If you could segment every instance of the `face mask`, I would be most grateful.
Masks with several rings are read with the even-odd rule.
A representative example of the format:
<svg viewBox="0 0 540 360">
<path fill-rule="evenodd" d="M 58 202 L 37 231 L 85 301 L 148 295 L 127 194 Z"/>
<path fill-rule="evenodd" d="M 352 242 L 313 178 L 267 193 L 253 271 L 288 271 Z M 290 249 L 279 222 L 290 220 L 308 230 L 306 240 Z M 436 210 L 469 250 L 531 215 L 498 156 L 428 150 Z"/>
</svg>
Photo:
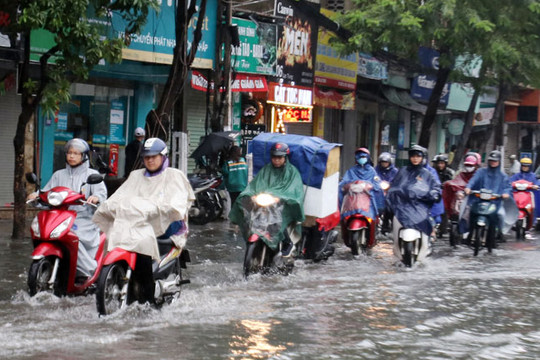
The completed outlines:
<svg viewBox="0 0 540 360">
<path fill-rule="evenodd" d="M 364 157 L 361 157 L 357 159 L 357 163 L 360 165 L 365 165 L 367 163 L 368 159 Z"/>
<path fill-rule="evenodd" d="M 475 169 L 475 167 L 473 166 L 465 166 L 464 169 L 465 172 L 469 173 L 474 171 Z"/>
</svg>

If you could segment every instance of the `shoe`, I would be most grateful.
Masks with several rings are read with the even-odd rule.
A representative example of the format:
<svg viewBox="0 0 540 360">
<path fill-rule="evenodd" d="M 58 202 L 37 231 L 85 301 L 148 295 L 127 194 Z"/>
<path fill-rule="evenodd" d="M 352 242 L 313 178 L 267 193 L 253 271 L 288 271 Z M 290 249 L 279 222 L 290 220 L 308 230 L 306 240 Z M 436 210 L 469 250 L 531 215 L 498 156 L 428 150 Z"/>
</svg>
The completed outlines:
<svg viewBox="0 0 540 360">
<path fill-rule="evenodd" d="M 291 242 L 285 242 L 282 244 L 283 248 L 281 249 L 281 253 L 282 257 L 291 257 L 294 252 L 295 247 L 293 243 Z"/>
</svg>

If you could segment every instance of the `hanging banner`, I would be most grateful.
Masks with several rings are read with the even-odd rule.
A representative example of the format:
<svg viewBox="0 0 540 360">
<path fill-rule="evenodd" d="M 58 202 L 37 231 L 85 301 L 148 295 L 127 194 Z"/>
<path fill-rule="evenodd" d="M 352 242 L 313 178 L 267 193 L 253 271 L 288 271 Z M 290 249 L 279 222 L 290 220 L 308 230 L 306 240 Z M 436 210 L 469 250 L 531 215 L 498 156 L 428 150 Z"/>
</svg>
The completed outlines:
<svg viewBox="0 0 540 360">
<path fill-rule="evenodd" d="M 340 92 L 333 89 L 324 90 L 317 86 L 314 86 L 314 105 L 320 106 L 326 108 L 332 109 L 347 110 L 355 110 L 355 92 L 351 91 L 347 92 Z"/>
<path fill-rule="evenodd" d="M 237 74 L 234 81 L 231 85 L 231 92 L 264 92 L 268 91 L 268 86 L 265 77 L 261 76 L 253 75 L 241 74 Z M 201 91 L 207 91 L 208 82 L 207 78 L 201 73 L 193 69 L 191 77 L 191 84 L 192 88 Z M 214 86 L 213 82 L 209 85 L 212 90 Z"/>
<path fill-rule="evenodd" d="M 232 24 L 237 25 L 240 45 L 237 47 L 231 46 L 231 65 L 236 71 L 244 73 L 253 73 L 261 75 L 275 75 L 276 65 L 277 39 L 277 28 L 275 24 L 271 24 L 236 18 L 232 18 Z"/>
<path fill-rule="evenodd" d="M 388 67 L 386 63 L 381 61 L 370 55 L 362 53 L 358 53 L 358 66 L 357 70 L 359 75 L 365 78 L 371 79 L 378 80 L 388 79 Z"/>
<path fill-rule="evenodd" d="M 318 26 L 316 20 L 307 16 L 296 9 L 292 4 L 292 0 L 277 0 L 275 4 L 274 15 L 277 17 L 284 18 L 284 25 L 278 25 L 278 33 L 277 60 L 276 75 L 274 81 L 279 83 L 280 79 L 287 84 L 313 87 L 318 32 Z M 318 4 L 314 4 L 310 3 L 310 6 L 321 6 Z"/>
</svg>

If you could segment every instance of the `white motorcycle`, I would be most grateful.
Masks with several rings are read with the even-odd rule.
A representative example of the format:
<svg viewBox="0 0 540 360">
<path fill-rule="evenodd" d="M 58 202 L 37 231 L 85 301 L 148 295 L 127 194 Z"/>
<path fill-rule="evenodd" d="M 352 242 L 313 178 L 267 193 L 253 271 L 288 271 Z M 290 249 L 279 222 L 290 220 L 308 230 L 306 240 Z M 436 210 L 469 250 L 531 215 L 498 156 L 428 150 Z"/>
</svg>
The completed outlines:
<svg viewBox="0 0 540 360">
<path fill-rule="evenodd" d="M 395 256 L 407 267 L 412 267 L 417 262 L 422 261 L 430 254 L 431 250 L 429 235 L 415 229 L 403 227 L 396 217 L 393 218 L 393 236 L 394 242 L 393 251 Z"/>
</svg>

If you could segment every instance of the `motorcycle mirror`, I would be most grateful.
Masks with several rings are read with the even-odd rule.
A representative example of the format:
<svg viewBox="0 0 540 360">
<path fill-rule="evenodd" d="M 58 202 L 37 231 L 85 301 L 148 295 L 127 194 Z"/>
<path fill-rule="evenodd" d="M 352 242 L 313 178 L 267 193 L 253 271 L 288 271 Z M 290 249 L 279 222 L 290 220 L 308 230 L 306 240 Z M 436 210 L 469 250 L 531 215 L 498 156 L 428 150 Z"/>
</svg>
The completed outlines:
<svg viewBox="0 0 540 360">
<path fill-rule="evenodd" d="M 27 182 L 31 184 L 37 184 L 38 180 L 36 174 L 32 173 L 26 173 L 25 176 Z"/>
<path fill-rule="evenodd" d="M 89 175 L 86 181 L 86 183 L 92 185 L 101 183 L 103 181 L 103 177 L 99 174 L 92 174 L 90 175 Z"/>
</svg>

